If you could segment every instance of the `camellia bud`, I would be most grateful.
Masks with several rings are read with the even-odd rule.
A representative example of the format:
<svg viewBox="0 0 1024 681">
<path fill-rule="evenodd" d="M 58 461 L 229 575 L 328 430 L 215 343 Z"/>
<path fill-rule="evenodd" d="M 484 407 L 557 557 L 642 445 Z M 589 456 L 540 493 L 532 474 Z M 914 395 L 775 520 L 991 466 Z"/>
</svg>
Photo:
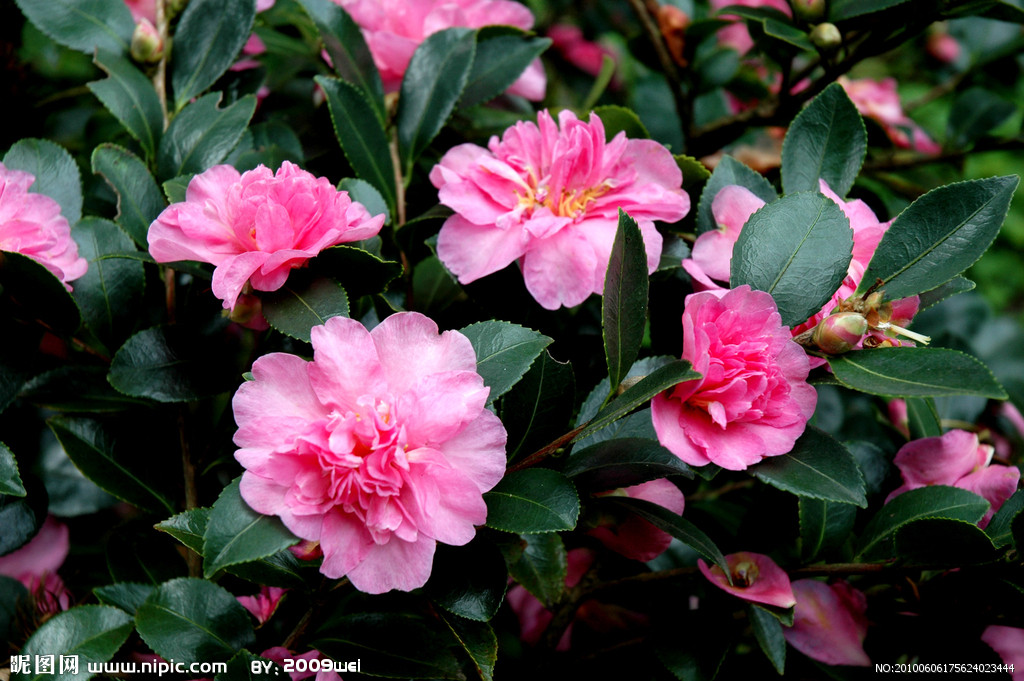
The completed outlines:
<svg viewBox="0 0 1024 681">
<path fill-rule="evenodd" d="M 809 34 L 811 42 L 821 50 L 828 52 L 836 50 L 842 43 L 842 36 L 839 30 L 834 24 L 826 22 L 816 25 Z"/>
<path fill-rule="evenodd" d="M 789 3 L 795 16 L 808 22 L 814 22 L 819 21 L 825 16 L 826 10 L 826 0 L 789 0 Z"/>
<path fill-rule="evenodd" d="M 813 341 L 821 351 L 827 354 L 841 354 L 854 349 L 868 331 L 868 322 L 864 316 L 855 312 L 839 312 L 823 319 L 814 330 Z"/>
<path fill-rule="evenodd" d="M 137 23 L 131 40 L 130 53 L 133 59 L 138 63 L 149 64 L 159 62 L 164 53 L 164 44 L 157 30 L 148 19 L 143 18 Z"/>
</svg>

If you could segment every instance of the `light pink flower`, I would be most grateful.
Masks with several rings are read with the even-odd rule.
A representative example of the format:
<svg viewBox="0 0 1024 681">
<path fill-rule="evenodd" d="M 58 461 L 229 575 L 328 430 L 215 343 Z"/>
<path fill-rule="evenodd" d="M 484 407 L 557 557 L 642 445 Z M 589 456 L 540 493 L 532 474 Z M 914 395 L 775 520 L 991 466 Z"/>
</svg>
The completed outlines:
<svg viewBox="0 0 1024 681">
<path fill-rule="evenodd" d="M 193 177 L 188 186 L 185 201 L 169 205 L 150 226 L 148 238 L 151 254 L 158 263 L 191 260 L 215 264 L 212 286 L 214 295 L 223 300 L 225 308 L 232 308 L 246 284 L 259 291 L 275 291 L 283 285 L 292 269 L 303 265 L 325 248 L 342 243 L 362 240 L 376 235 L 383 224 L 384 215 L 371 216 L 363 205 L 351 200 L 347 192 L 336 190 L 327 178 L 318 178 L 285 160 L 276 174 L 263 165 L 241 174 L 230 165 L 219 165 Z"/>
<path fill-rule="evenodd" d="M 257 594 L 249 596 L 238 596 L 236 600 L 252 614 L 260 625 L 264 624 L 274 613 L 288 589 L 277 587 L 262 586 Z"/>
<path fill-rule="evenodd" d="M 629 140 L 622 132 L 606 143 L 602 120 L 592 113 L 588 122 L 579 121 L 571 111 L 562 110 L 557 124 L 545 110 L 539 114 L 537 124 L 522 121 L 505 131 L 501 139 L 492 136 L 487 149 L 468 143 L 450 149 L 429 174 L 442 202 L 456 212 L 443 225 L 437 243 L 438 256 L 462 283 L 469 283 L 519 260 L 528 291 L 546 309 L 578 305 L 592 293 L 601 293 L 621 207 L 638 222 L 645 244 L 649 271 L 653 273 L 660 259 L 662 240 L 652 220 L 677 221 L 687 214 L 691 202 L 681 187 L 682 175 L 670 152 L 652 140 Z"/>
<path fill-rule="evenodd" d="M 938 154 L 942 148 L 932 140 L 923 129 L 903 112 L 897 89 L 897 81 L 893 78 L 885 78 L 881 80 L 861 79 L 854 80 L 841 76 L 838 80 L 858 110 L 863 116 L 873 119 L 882 126 L 893 143 L 902 148 L 913 149 L 926 154 Z"/>
<path fill-rule="evenodd" d="M 257 512 L 279 516 L 290 530 L 303 539 L 319 541 L 324 555 L 321 571 L 330 578 L 348 577 L 356 588 L 371 593 L 418 588 L 429 578 L 436 541 L 459 546 L 470 541 L 487 516 L 482 494 L 492 488 L 504 474 L 506 433 L 499 419 L 484 407 L 489 391 L 476 371 L 476 355 L 468 339 L 454 330 L 439 334 L 436 324 L 418 313 L 397 313 L 369 331 L 352 319 L 336 317 L 312 329 L 313 362 L 283 353 L 266 354 L 253 364 L 253 380 L 242 384 L 234 398 L 236 458 L 246 470 L 241 481 L 241 495 Z"/>
<path fill-rule="evenodd" d="M 72 238 L 69 224 L 61 214 L 61 207 L 52 197 L 28 191 L 36 177 L 30 173 L 8 168 L 0 162 L 0 251 L 16 252 L 29 257 L 38 262 L 60 279 L 69 292 L 73 289 L 67 282 L 83 276 L 88 268 L 88 262 L 78 254 L 77 245 Z"/>
<path fill-rule="evenodd" d="M 603 523 L 587 532 L 598 539 L 608 548 L 629 558 L 642 561 L 650 561 L 665 551 L 671 543 L 671 535 L 655 527 L 650 523 L 630 513 L 624 521 Z M 684 496 L 677 486 L 667 479 L 662 478 L 600 494 L 596 496 L 616 495 L 645 500 L 659 505 L 677 514 L 682 514 L 685 506 Z"/>
<path fill-rule="evenodd" d="M 768 456 L 780 455 L 790 451 L 814 411 L 817 393 L 806 381 L 810 368 L 805 351 L 793 341 L 789 329 L 783 326 L 771 295 L 742 286 L 724 293 L 721 298 L 710 291 L 687 296 L 682 318 L 683 332 L 683 356 L 702 377 L 681 383 L 652 399 L 652 421 L 660 443 L 690 465 L 700 466 L 712 463 L 731 470 L 742 470 Z"/>
<path fill-rule="evenodd" d="M 746 53 L 753 45 L 753 41 L 743 20 L 733 15 L 716 15 L 716 18 L 729 19 L 736 19 L 736 22 L 722 29 L 718 33 L 719 44 L 735 48 L 740 54 Z M 711 9 L 716 12 L 727 6 L 734 5 L 757 8 L 768 8 L 778 10 L 791 17 L 791 10 L 786 0 L 711 0 Z"/>
<path fill-rule="evenodd" d="M 530 31 L 534 22 L 533 14 L 523 4 L 509 0 L 332 0 L 347 11 L 361 28 L 386 90 L 390 92 L 397 91 L 413 54 L 421 42 L 433 33 L 452 27 L 478 28 L 489 25 L 507 25 Z M 546 87 L 546 77 L 539 58 L 531 64 L 506 92 L 537 101 L 543 99 Z"/>
<path fill-rule="evenodd" d="M 724 591 L 745 600 L 783 609 L 793 607 L 796 601 L 788 576 L 772 559 L 765 555 L 751 552 L 740 552 L 724 556 L 732 579 L 731 586 L 724 572 L 718 565 L 709 566 L 702 559 L 698 559 L 698 567 L 704 576 L 716 586 Z"/>
<path fill-rule="evenodd" d="M 986 628 L 981 637 L 982 641 L 995 650 L 1006 666 L 1013 665 L 1013 671 L 1010 677 L 1015 681 L 1024 681 L 1024 629 L 999 625 L 991 625 Z"/>
<path fill-rule="evenodd" d="M 978 527 L 984 528 L 1006 500 L 1016 491 L 1021 471 L 1013 466 L 991 464 L 994 448 L 989 445 L 980 444 L 977 434 L 962 430 L 951 430 L 939 437 L 923 438 L 906 443 L 896 454 L 894 463 L 900 470 L 904 483 L 887 497 L 886 502 L 907 491 L 930 485 L 946 485 L 968 490 L 985 498 L 991 505 Z"/>
<path fill-rule="evenodd" d="M 831 665 L 868 666 L 872 663 L 862 647 L 869 626 L 865 615 L 867 603 L 863 593 L 841 580 L 831 585 L 812 579 L 793 581 L 792 586 L 796 599 L 793 626 L 782 629 L 786 641 L 803 654 L 815 660 Z"/>
</svg>

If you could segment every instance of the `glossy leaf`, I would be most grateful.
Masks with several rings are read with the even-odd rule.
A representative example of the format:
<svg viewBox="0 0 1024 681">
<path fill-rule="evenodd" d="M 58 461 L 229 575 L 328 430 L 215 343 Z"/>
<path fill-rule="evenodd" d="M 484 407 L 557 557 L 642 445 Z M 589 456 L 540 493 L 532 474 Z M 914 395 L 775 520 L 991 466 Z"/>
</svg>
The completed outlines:
<svg viewBox="0 0 1024 681">
<path fill-rule="evenodd" d="M 599 117 L 605 130 L 606 141 L 610 142 L 619 132 L 624 132 L 629 139 L 650 139 L 650 134 L 636 113 L 625 107 L 614 105 L 604 105 L 593 108 L 593 113 Z M 686 175 L 684 170 L 684 180 Z"/>
<path fill-rule="evenodd" d="M 488 508 L 486 526 L 504 531 L 525 534 L 572 530 L 576 525 L 580 509 L 579 499 L 575 487 L 564 475 L 552 470 L 535 468 L 523 470 L 508 474 L 490 491 L 483 495 Z"/>
<path fill-rule="evenodd" d="M 880 12 L 908 2 L 908 0 L 834 0 L 829 6 L 829 19 L 834 22 L 849 19 L 867 14 Z"/>
<path fill-rule="evenodd" d="M 783 635 L 782 625 L 774 614 L 755 604 L 750 604 L 747 608 L 750 623 L 759 645 L 780 676 L 784 674 L 786 651 L 786 641 Z"/>
<path fill-rule="evenodd" d="M 17 497 L 24 497 L 27 493 L 21 479 L 17 462 L 12 452 L 4 443 L 0 442 L 0 495 L 5 495 Z"/>
<path fill-rule="evenodd" d="M 937 397 L 951 395 L 972 395 L 997 399 L 1006 399 L 1006 393 L 987 368 L 975 358 L 951 349 L 915 347 L 881 348 L 850 353 L 829 360 L 829 364 L 835 376 L 843 385 L 866 393 L 894 397 Z"/>
<path fill-rule="evenodd" d="M 775 201 L 778 197 L 777 193 L 770 183 L 760 174 L 730 156 L 724 156 L 716 167 L 708 180 L 700 197 L 697 215 L 697 231 L 699 235 L 717 227 L 712 211 L 712 203 L 714 198 L 721 189 L 729 185 L 739 185 L 745 187 L 767 203 Z"/>
<path fill-rule="evenodd" d="M 363 249 L 348 245 L 338 245 L 324 250 L 313 260 L 310 267 L 316 273 L 338 280 L 353 300 L 365 295 L 383 292 L 388 287 L 389 283 L 402 273 L 402 267 L 399 263 L 381 258 Z"/>
<path fill-rule="evenodd" d="M 503 92 L 517 80 L 523 72 L 551 43 L 550 38 L 528 37 L 524 33 L 517 35 L 502 35 L 486 38 L 484 33 L 480 31 L 471 69 L 458 103 L 461 108 L 469 107 L 489 101 Z"/>
<path fill-rule="evenodd" d="M 151 522 L 141 520 L 116 527 L 107 537 L 104 546 L 108 571 L 114 582 L 130 582 L 157 586 L 167 581 L 186 576 L 188 569 L 175 543 L 168 538 L 153 532 Z"/>
<path fill-rule="evenodd" d="M 301 561 L 292 554 L 290 550 L 286 549 L 269 556 L 249 562 L 234 565 L 227 568 L 227 572 L 259 585 L 276 586 L 284 588 L 303 588 L 307 583 L 308 577 L 305 573 L 307 563 Z"/>
<path fill-rule="evenodd" d="M 244 132 L 255 110 L 256 97 L 248 95 L 223 108 L 218 107 L 222 94 L 217 92 L 208 94 L 189 104 L 175 116 L 160 141 L 157 157 L 158 176 L 164 180 L 191 173 L 200 173 L 221 162 L 236 145 Z"/>
<path fill-rule="evenodd" d="M 35 260 L 19 253 L 0 251 L 0 296 L 9 298 L 15 305 L 15 317 L 30 321 L 39 320 L 58 334 L 70 335 L 78 329 L 81 323 L 81 315 L 75 300 L 56 276 Z"/>
<path fill-rule="evenodd" d="M 496 613 L 503 600 L 508 581 L 508 574 L 504 560 L 498 549 L 490 542 L 479 536 L 465 546 L 456 547 L 438 543 L 430 579 L 424 588 L 427 595 L 436 603 L 449 612 L 460 617 L 481 622 L 490 620 Z"/>
<path fill-rule="evenodd" d="M 651 480 L 677 475 L 692 479 L 694 475 L 692 470 L 674 454 L 654 441 L 634 438 L 620 438 L 599 443 L 573 453 L 562 472 L 580 488 L 592 491 L 605 491 L 640 484 Z"/>
<path fill-rule="evenodd" d="M 207 89 L 232 65 L 248 39 L 255 17 L 255 3 L 250 0 L 190 0 L 183 12 L 174 31 L 174 40 L 170 66 L 170 78 L 175 100 L 175 110 L 180 111 L 193 98 Z"/>
<path fill-rule="evenodd" d="M 493 681 L 494 668 L 497 661 L 498 651 L 498 640 L 491 626 L 485 623 L 472 621 L 454 616 L 442 614 L 441 617 L 470 660 L 474 672 L 481 681 Z"/>
<path fill-rule="evenodd" d="M 991 538 L 993 544 L 997 547 L 1009 546 L 1014 540 L 1012 526 L 1024 509 L 1024 490 L 1019 490 L 1004 502 L 1000 508 L 994 515 L 985 529 L 986 534 Z"/>
<path fill-rule="evenodd" d="M 4 156 L 3 163 L 7 168 L 21 170 L 30 173 L 36 178 L 29 188 L 30 192 L 46 195 L 55 200 L 61 207 L 61 213 L 72 227 L 81 219 L 82 204 L 83 200 L 79 168 L 69 153 L 61 146 L 47 140 L 27 138 L 14 143 Z"/>
<path fill-rule="evenodd" d="M 58 0 L 42 3 L 35 0 L 15 0 L 18 6 L 25 15 L 40 31 L 60 44 L 91 55 L 98 49 L 108 50 L 120 54 L 127 54 L 135 25 L 132 15 L 124 3 L 105 0 Z"/>
<path fill-rule="evenodd" d="M 470 341 L 474 348 L 477 358 L 477 370 L 490 390 L 488 401 L 491 402 L 505 393 L 522 378 L 534 361 L 553 340 L 531 329 L 501 321 L 485 321 L 473 324 L 460 330 Z"/>
<path fill-rule="evenodd" d="M 109 52 L 98 52 L 93 61 L 108 74 L 108 78 L 86 84 L 90 90 L 139 143 L 147 158 L 153 158 L 163 129 L 163 114 L 160 101 L 152 82 L 133 64 L 125 58 Z"/>
<path fill-rule="evenodd" d="M 1011 198 L 1019 182 L 1015 175 L 954 183 L 936 188 L 919 198 L 898 215 L 883 236 L 856 292 L 861 294 L 879 278 L 887 299 L 893 300 L 931 290 L 950 280 L 978 260 L 995 238 L 1007 214 Z"/>
<path fill-rule="evenodd" d="M 135 260 L 106 257 L 114 253 L 135 250 L 132 241 L 116 224 L 99 218 L 87 217 L 78 224 L 73 234 L 79 248 L 79 255 L 90 262 L 86 273 L 74 282 L 73 294 L 79 306 L 86 326 L 100 339 L 110 347 L 117 347 L 116 343 L 130 332 L 137 322 L 145 284 L 144 264 Z"/>
<path fill-rule="evenodd" d="M 961 293 L 968 292 L 975 289 L 976 283 L 962 276 L 958 276 L 931 290 L 919 294 L 919 310 L 922 311 L 935 305 L 945 299 Z"/>
<path fill-rule="evenodd" d="M 356 178 L 343 178 L 338 185 L 339 190 L 347 192 L 352 200 L 364 205 L 372 217 L 383 213 L 385 217 L 385 224 L 389 223 L 391 219 L 387 203 L 379 190 L 367 181 Z"/>
<path fill-rule="evenodd" d="M 520 542 L 514 552 L 505 552 L 510 575 L 545 606 L 550 607 L 561 599 L 566 589 L 565 582 L 567 574 L 567 553 L 561 536 L 556 533 L 528 534 L 514 538 Z"/>
<path fill-rule="evenodd" d="M 619 208 L 617 229 L 605 277 L 602 300 L 602 329 L 611 389 L 617 388 L 637 357 L 644 337 L 648 303 L 648 279 L 647 258 L 643 239 L 636 221 Z"/>
<path fill-rule="evenodd" d="M 147 599 L 154 589 L 154 585 L 128 582 L 121 582 L 113 584 L 97 587 L 92 590 L 102 604 L 117 607 L 133 616 L 140 605 Z"/>
<path fill-rule="evenodd" d="M 331 279 L 311 276 L 307 272 L 293 274 L 279 290 L 262 294 L 263 313 L 268 323 L 275 329 L 291 337 L 310 342 L 311 327 L 324 324 L 328 319 L 336 316 L 347 317 L 349 313 L 348 297 L 343 287 L 337 282 Z"/>
<path fill-rule="evenodd" d="M 726 574 L 730 573 L 722 553 L 711 539 L 694 524 L 675 513 L 657 504 L 642 499 L 626 497 L 611 496 L 602 498 L 600 502 L 621 506 L 688 545 L 704 558 L 720 567 Z"/>
<path fill-rule="evenodd" d="M 25 385 L 22 395 L 23 399 L 37 405 L 59 412 L 85 412 L 100 413 L 119 412 L 131 406 L 145 404 L 144 400 L 128 397 L 114 390 L 106 380 L 107 372 L 106 368 L 97 366 L 62 366 L 38 376 Z"/>
<path fill-rule="evenodd" d="M 819 191 L 819 179 L 824 180 L 839 197 L 846 196 L 859 171 L 867 150 L 867 133 L 860 115 L 841 85 L 833 83 L 820 93 L 793 121 L 785 137 L 782 153 L 782 181 L 787 194 L 804 191 Z"/>
<path fill-rule="evenodd" d="M 285 528 L 279 517 L 262 515 L 254 511 L 241 498 L 239 489 L 240 477 L 236 479 L 223 490 L 211 509 L 204 535 L 202 551 L 204 575 L 208 579 L 227 566 L 248 562 L 269 556 L 297 542 L 297 538 Z"/>
<path fill-rule="evenodd" d="M 829 301 L 844 279 L 852 256 L 853 234 L 846 216 L 834 202 L 820 194 L 807 192 L 787 196 L 763 207 L 751 216 L 736 242 L 731 263 L 730 285 L 734 288 L 745 284 L 773 295 L 784 325 L 792 326 L 800 324 L 816 313 Z"/>
<path fill-rule="evenodd" d="M 5 333 L 0 333 L 0 413 L 18 396 L 26 382 L 37 372 L 36 354 L 43 336 L 43 327 L 37 326 L 8 324 L 12 328 Z M 4 261 L 5 253 L 0 253 L 0 286 L 11 280 L 5 277 Z M 0 290 L 0 313 L 7 313 L 8 301 Z"/>
<path fill-rule="evenodd" d="M 99 605 L 84 605 L 59 613 L 44 623 L 30 638 L 20 652 L 35 661 L 39 655 L 62 656 L 77 656 L 79 674 L 59 673 L 59 666 L 54 665 L 55 673 L 41 673 L 37 665 L 32 666 L 33 673 L 23 674 L 13 677 L 22 681 L 68 681 L 86 676 L 85 671 L 90 663 L 102 663 L 111 659 L 128 638 L 133 629 L 131 616 L 117 608 Z"/>
<path fill-rule="evenodd" d="M 46 511 L 46 502 L 45 495 L 27 494 L 23 497 L 0 495 L 0 525 L 5 529 L 0 535 L 0 556 L 7 554 L 23 546 L 35 536 L 45 519 Z"/>
<path fill-rule="evenodd" d="M 91 161 L 93 172 L 102 176 L 114 191 L 117 196 L 118 213 L 116 220 L 138 246 L 148 250 L 147 234 L 150 225 L 166 206 L 163 195 L 145 164 L 130 152 L 120 147 L 110 144 L 101 144 L 94 150 Z M 133 250 L 129 247 L 121 250 Z"/>
<path fill-rule="evenodd" d="M 566 432 L 572 416 L 575 393 L 573 372 L 570 364 L 557 362 L 547 352 L 543 352 L 519 382 L 503 397 L 501 410 L 502 420 L 508 434 L 506 449 L 510 461 L 520 454 L 528 455 Z"/>
<path fill-rule="evenodd" d="M 900 526 L 894 536 L 894 554 L 899 556 L 903 562 L 924 564 L 929 566 L 946 565 L 953 567 L 990 561 L 997 557 L 996 549 L 988 535 L 975 524 L 968 521 L 944 518 L 922 518 Z"/>
<path fill-rule="evenodd" d="M 961 148 L 978 139 L 1002 123 L 1016 111 L 1016 105 L 985 88 L 973 87 L 960 92 L 954 102 L 949 115 L 947 135 L 950 145 L 954 148 Z"/>
<path fill-rule="evenodd" d="M 789 453 L 765 458 L 748 470 L 759 479 L 780 489 L 802 496 L 866 507 L 864 480 L 856 461 L 847 449 L 839 442 L 823 431 L 809 426 Z"/>
<path fill-rule="evenodd" d="M 11 640 L 16 633 L 11 629 L 16 625 L 16 620 L 19 604 L 28 594 L 27 589 L 16 579 L 2 575 L 0 575 L 0 639 Z"/>
<path fill-rule="evenodd" d="M 856 515 L 856 506 L 851 504 L 820 500 L 802 495 L 799 499 L 799 520 L 802 558 L 807 562 L 811 562 L 822 552 L 837 548 L 842 545 L 852 530 Z"/>
<path fill-rule="evenodd" d="M 414 268 L 412 282 L 412 297 L 415 309 L 429 316 L 440 312 L 448 307 L 459 298 L 466 298 L 460 286 L 452 275 L 435 255 L 431 255 L 417 263 Z"/>
<path fill-rule="evenodd" d="M 943 435 L 943 428 L 933 400 L 929 398 L 907 398 L 905 402 L 907 407 L 908 427 L 910 434 L 910 439 L 917 439 L 927 437 L 937 437 Z"/>
</svg>

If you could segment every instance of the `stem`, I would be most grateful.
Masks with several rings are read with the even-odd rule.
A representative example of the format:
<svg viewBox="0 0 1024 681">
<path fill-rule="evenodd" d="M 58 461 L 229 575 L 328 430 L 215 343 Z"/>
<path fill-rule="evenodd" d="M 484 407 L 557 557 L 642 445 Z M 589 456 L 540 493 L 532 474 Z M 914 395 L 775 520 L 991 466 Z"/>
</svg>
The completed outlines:
<svg viewBox="0 0 1024 681">
<path fill-rule="evenodd" d="M 199 507 L 196 469 L 192 460 L 190 444 L 188 438 L 186 426 L 186 405 L 181 405 L 178 410 L 177 421 L 180 449 L 181 447 L 186 511 Z M 186 557 L 190 577 L 202 577 L 202 572 L 200 556 L 196 552 L 189 550 Z"/>
<path fill-rule="evenodd" d="M 929 164 L 962 161 L 969 154 L 1002 151 L 1016 151 L 1024 149 L 1024 139 L 1018 138 L 999 140 L 985 140 L 978 143 L 969 149 L 955 150 L 933 155 L 911 154 L 892 155 L 884 159 L 866 162 L 863 167 L 866 171 L 885 171 L 907 169 Z"/>
<path fill-rule="evenodd" d="M 570 442 L 583 430 L 586 424 L 584 424 L 561 436 L 547 445 L 531 454 L 516 464 L 507 468 L 507 473 L 513 472 L 530 467 L 538 463 L 552 453 L 563 447 Z"/>
<path fill-rule="evenodd" d="M 156 29 L 164 46 L 163 55 L 157 65 L 156 71 L 153 77 L 153 82 L 160 103 L 163 122 L 163 130 L 167 129 L 169 122 L 169 118 L 167 106 L 166 79 L 167 62 L 170 54 L 169 31 L 169 24 L 166 11 L 165 0 L 158 0 L 155 4 L 156 16 Z"/>
<path fill-rule="evenodd" d="M 398 143 L 397 129 L 392 136 L 389 147 L 392 163 L 394 168 L 396 197 L 396 216 L 394 229 L 397 230 L 403 226 L 406 222 L 405 189 Z"/>
</svg>

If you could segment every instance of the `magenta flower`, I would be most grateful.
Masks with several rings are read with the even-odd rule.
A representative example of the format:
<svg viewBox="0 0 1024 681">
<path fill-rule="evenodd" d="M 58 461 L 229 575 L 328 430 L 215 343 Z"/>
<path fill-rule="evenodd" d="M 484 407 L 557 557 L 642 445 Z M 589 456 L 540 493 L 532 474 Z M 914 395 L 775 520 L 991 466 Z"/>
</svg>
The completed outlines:
<svg viewBox="0 0 1024 681">
<path fill-rule="evenodd" d="M 753 41 L 744 21 L 735 15 L 724 14 L 715 16 L 721 19 L 735 19 L 734 23 L 718 31 L 718 39 L 721 44 L 736 49 L 740 54 L 744 54 L 753 47 Z M 786 0 L 711 0 L 711 9 L 716 12 L 730 5 L 736 5 L 755 8 L 764 8 L 775 9 L 791 17 L 791 10 Z"/>
<path fill-rule="evenodd" d="M 336 190 L 326 178 L 318 178 L 286 161 L 275 174 L 263 165 L 241 174 L 230 165 L 219 165 L 193 177 L 188 186 L 185 201 L 169 205 L 150 226 L 148 238 L 151 256 L 160 263 L 187 260 L 207 262 L 215 265 L 212 286 L 214 295 L 223 300 L 225 308 L 232 308 L 247 284 L 259 291 L 274 291 L 283 286 L 291 270 L 304 264 L 324 249 L 337 244 L 365 239 L 376 235 L 383 224 L 384 215 L 371 216 L 362 204 L 352 201 L 346 192 Z"/>
<path fill-rule="evenodd" d="M 598 539 L 608 548 L 628 558 L 643 561 L 650 561 L 665 551 L 671 543 L 672 536 L 657 528 L 647 521 L 631 514 L 623 521 L 603 523 L 587 532 Z M 645 500 L 659 505 L 681 516 L 685 506 L 684 496 L 677 486 L 667 479 L 662 478 L 596 495 L 597 496 L 623 496 Z"/>
<path fill-rule="evenodd" d="M 11 553 L 0 557 L 0 574 L 16 579 L 24 585 L 34 601 L 36 613 L 41 616 L 53 615 L 69 608 L 71 604 L 71 596 L 57 572 L 67 557 L 70 548 L 68 527 L 53 516 L 47 516 L 39 531 L 28 543 Z"/>
<path fill-rule="evenodd" d="M 338 317 L 312 329 L 313 362 L 283 353 L 266 354 L 253 364 L 253 380 L 242 385 L 234 397 L 236 458 L 246 470 L 241 480 L 241 495 L 259 513 L 280 516 L 287 527 L 300 538 L 319 542 L 324 555 L 321 572 L 332 579 L 347 576 L 355 587 L 369 593 L 420 588 L 429 577 L 436 541 L 459 546 L 470 541 L 487 516 L 482 494 L 492 488 L 504 474 L 506 433 L 499 419 L 484 407 L 489 390 L 476 371 L 476 355 L 468 339 L 454 330 L 439 334 L 436 324 L 418 313 L 393 314 L 369 332 L 355 320 Z"/>
<path fill-rule="evenodd" d="M 1015 681 L 1024 681 L 1024 629 L 999 625 L 990 625 L 983 632 L 981 640 L 993 649 L 1007 666 L 1012 665 L 1013 669 L 1010 677 Z"/>
<path fill-rule="evenodd" d="M 421 42 L 431 34 L 452 27 L 478 28 L 490 25 L 509 25 L 528 31 L 533 27 L 534 19 L 532 13 L 523 4 L 509 0 L 332 0 L 347 11 L 360 27 L 382 79 L 385 89 L 389 92 L 397 91 L 414 52 Z M 543 99 L 546 88 L 546 77 L 540 59 L 533 62 L 506 92 L 537 101 Z"/>
<path fill-rule="evenodd" d="M 260 590 L 256 595 L 237 596 L 238 602 L 250 612 L 260 625 L 268 621 L 275 611 L 288 589 L 276 587 L 261 586 Z"/>
<path fill-rule="evenodd" d="M 932 140 L 922 128 L 904 113 L 899 98 L 896 79 L 891 77 L 879 80 L 865 79 L 854 80 L 841 76 L 838 80 L 858 110 L 862 115 L 879 123 L 896 146 L 906 149 L 913 149 L 925 154 L 938 154 L 942 148 Z"/>
<path fill-rule="evenodd" d="M 77 244 L 72 238 L 69 224 L 61 214 L 61 207 L 52 197 L 28 191 L 36 177 L 30 173 L 8 168 L 0 162 L 0 251 L 16 252 L 29 257 L 38 262 L 58 278 L 69 292 L 73 289 L 67 282 L 83 276 L 88 268 L 88 262 L 78 254 Z"/>
<path fill-rule="evenodd" d="M 606 144 L 604 127 L 598 116 L 591 114 L 589 122 L 579 121 L 571 111 L 563 110 L 557 124 L 545 110 L 539 114 L 537 123 L 521 122 L 506 130 L 501 139 L 492 136 L 487 149 L 467 143 L 449 150 L 430 175 L 441 202 L 456 211 L 442 226 L 437 245 L 438 257 L 465 284 L 500 270 L 519 259 L 528 291 L 546 309 L 578 305 L 592 293 L 601 293 L 621 207 L 638 222 L 645 243 L 649 272 L 653 272 L 660 259 L 662 240 L 652 220 L 674 222 L 686 215 L 691 203 L 681 187 L 682 175 L 669 151 L 652 140 L 628 140 L 622 132 Z"/>
<path fill-rule="evenodd" d="M 829 665 L 868 666 L 872 663 L 862 647 L 869 623 L 865 615 L 867 604 L 863 593 L 842 581 L 830 585 L 813 579 L 793 581 L 792 586 L 796 599 L 793 626 L 782 629 L 786 641 L 806 656 Z"/>
<path fill-rule="evenodd" d="M 783 325 L 771 295 L 742 286 L 726 292 L 720 299 L 710 291 L 687 296 L 682 319 L 684 340 L 682 355 L 702 377 L 681 383 L 652 399 L 652 420 L 660 443 L 690 465 L 701 466 L 712 463 L 731 470 L 742 470 L 768 456 L 780 455 L 790 451 L 815 409 L 817 393 L 806 381 L 810 366 L 803 348 L 793 341 L 789 329 Z"/>
<path fill-rule="evenodd" d="M 906 443 L 896 454 L 894 462 L 900 470 L 904 483 L 887 497 L 886 502 L 907 491 L 930 485 L 942 485 L 953 486 L 973 492 L 989 501 L 990 507 L 978 526 L 984 528 L 1006 500 L 1016 491 L 1021 471 L 1015 466 L 991 464 L 994 451 L 993 446 L 980 444 L 977 434 L 961 430 L 951 430 L 939 437 L 923 438 Z"/>
<path fill-rule="evenodd" d="M 606 56 L 614 60 L 617 66 L 621 60 L 616 52 L 596 42 L 587 40 L 584 35 L 582 29 L 575 25 L 566 23 L 559 23 L 548 28 L 546 36 L 552 40 L 551 48 L 556 51 L 569 63 L 584 72 L 595 77 L 600 73 Z M 620 85 L 618 78 L 614 74 L 610 86 L 613 90 Z"/>
<path fill-rule="evenodd" d="M 740 552 L 724 556 L 732 579 L 731 585 L 723 570 L 717 565 L 709 566 L 702 559 L 698 559 L 698 567 L 704 576 L 716 586 L 724 591 L 747 601 L 784 609 L 792 607 L 796 603 L 788 575 L 769 556 L 751 552 Z"/>
</svg>

